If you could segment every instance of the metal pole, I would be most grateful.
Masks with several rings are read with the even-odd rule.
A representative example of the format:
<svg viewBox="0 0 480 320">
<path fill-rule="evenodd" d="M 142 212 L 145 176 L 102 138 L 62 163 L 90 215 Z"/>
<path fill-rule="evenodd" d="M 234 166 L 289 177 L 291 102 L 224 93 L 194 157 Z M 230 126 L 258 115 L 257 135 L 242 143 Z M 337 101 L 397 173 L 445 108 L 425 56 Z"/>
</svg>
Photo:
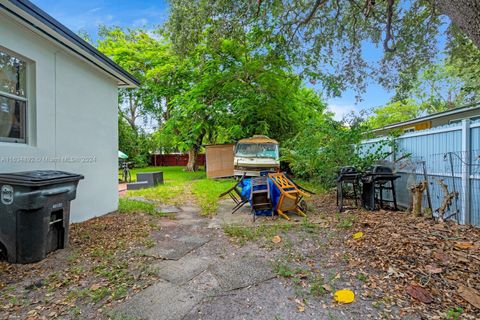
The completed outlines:
<svg viewBox="0 0 480 320">
<path fill-rule="evenodd" d="M 458 220 L 458 216 L 457 216 L 459 212 L 458 207 L 458 195 L 456 187 L 455 178 L 454 169 L 453 165 L 452 152 L 448 152 L 450 164 L 452 183 L 453 188 L 453 192 L 455 193 L 455 213 L 449 216 L 448 218 L 449 218 L 453 215 L 455 215 Z"/>
<path fill-rule="evenodd" d="M 427 199 L 428 205 L 433 217 L 433 210 L 430 193 L 429 188 L 428 177 L 426 167 L 426 163 L 425 161 L 421 161 L 423 167 L 423 171 L 424 179 L 426 182 L 426 189 Z"/>
<path fill-rule="evenodd" d="M 461 157 L 462 179 L 462 207 L 463 219 L 465 224 L 469 224 L 471 221 L 471 192 L 470 169 L 470 161 L 471 163 L 470 154 L 471 147 L 470 140 L 471 135 L 470 126 L 470 120 L 465 118 L 462 122 L 462 153 Z"/>
</svg>

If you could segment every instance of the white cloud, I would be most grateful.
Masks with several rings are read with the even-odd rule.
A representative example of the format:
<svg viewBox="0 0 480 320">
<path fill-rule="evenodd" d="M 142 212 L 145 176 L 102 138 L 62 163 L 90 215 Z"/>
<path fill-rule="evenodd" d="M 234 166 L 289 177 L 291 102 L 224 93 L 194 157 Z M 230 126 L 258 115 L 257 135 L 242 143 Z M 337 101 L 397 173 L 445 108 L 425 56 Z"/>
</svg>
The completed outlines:
<svg viewBox="0 0 480 320">
<path fill-rule="evenodd" d="M 137 19 L 133 21 L 133 26 L 136 27 L 145 27 L 149 22 L 149 20 L 145 18 L 139 18 L 141 19 Z"/>
<path fill-rule="evenodd" d="M 351 111 L 355 111 L 355 109 L 353 105 L 343 105 L 333 104 L 329 104 L 327 109 L 335 114 L 334 119 L 338 121 L 341 121 L 345 115 L 351 112 Z"/>
<path fill-rule="evenodd" d="M 93 8 L 87 11 L 87 13 L 93 13 L 101 10 L 103 8 L 99 7 L 95 7 L 97 8 Z"/>
</svg>

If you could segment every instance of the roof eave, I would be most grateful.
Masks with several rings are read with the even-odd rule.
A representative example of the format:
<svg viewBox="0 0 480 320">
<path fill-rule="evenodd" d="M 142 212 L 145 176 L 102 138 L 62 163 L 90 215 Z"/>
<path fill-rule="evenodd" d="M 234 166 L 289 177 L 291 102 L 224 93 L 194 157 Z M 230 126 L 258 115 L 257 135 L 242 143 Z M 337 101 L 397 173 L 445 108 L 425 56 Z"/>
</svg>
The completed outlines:
<svg viewBox="0 0 480 320">
<path fill-rule="evenodd" d="M 456 114 L 464 112 L 469 112 L 476 109 L 480 109 L 480 102 L 455 109 L 445 111 L 413 119 L 393 124 L 380 128 L 375 129 L 370 131 L 372 133 L 399 128 L 408 125 L 414 124 L 419 122 L 426 121 L 442 117 Z"/>
<path fill-rule="evenodd" d="M 52 17 L 29 1 L 23 0 L 10 0 L 1 2 L 0 7 L 28 28 L 37 33 L 60 45 L 77 56 L 81 59 L 97 68 L 115 78 L 119 87 L 126 88 L 133 88 L 137 87 L 141 84 L 137 79 L 122 68 L 95 48 Z"/>
</svg>

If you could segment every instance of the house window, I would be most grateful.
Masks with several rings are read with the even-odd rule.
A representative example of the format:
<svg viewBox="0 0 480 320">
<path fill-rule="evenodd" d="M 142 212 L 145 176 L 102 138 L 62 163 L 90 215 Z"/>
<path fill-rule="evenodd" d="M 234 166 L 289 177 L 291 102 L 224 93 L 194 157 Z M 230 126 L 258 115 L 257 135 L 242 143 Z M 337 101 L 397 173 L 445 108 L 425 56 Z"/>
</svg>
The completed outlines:
<svg viewBox="0 0 480 320">
<path fill-rule="evenodd" d="M 0 48 L 0 142 L 7 142 L 26 143 L 26 120 L 28 100 L 26 84 L 27 78 L 27 63 Z"/>
<path fill-rule="evenodd" d="M 413 132 L 415 131 L 415 127 L 407 127 L 409 128 L 405 128 L 403 129 L 403 133 L 408 133 Z"/>
</svg>

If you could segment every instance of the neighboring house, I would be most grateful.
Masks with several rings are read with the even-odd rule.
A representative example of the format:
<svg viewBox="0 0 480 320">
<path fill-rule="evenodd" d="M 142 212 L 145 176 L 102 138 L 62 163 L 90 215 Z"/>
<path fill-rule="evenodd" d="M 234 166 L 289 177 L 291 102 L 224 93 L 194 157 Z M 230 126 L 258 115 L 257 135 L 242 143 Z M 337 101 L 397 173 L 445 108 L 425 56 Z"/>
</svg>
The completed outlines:
<svg viewBox="0 0 480 320">
<path fill-rule="evenodd" d="M 114 211 L 118 205 L 118 170 L 117 166 L 118 148 L 117 117 L 118 87 L 134 87 L 139 84 L 136 79 L 75 34 L 29 1 L 21 0 L 0 0 L 0 172 L 12 172 L 42 169 L 60 170 L 83 174 L 86 178 L 80 182 L 76 199 L 72 204 L 72 221 L 80 221 Z"/>
<path fill-rule="evenodd" d="M 472 106 L 467 106 L 436 113 L 406 121 L 396 123 L 370 131 L 376 136 L 384 136 L 392 132 L 406 133 L 428 129 L 450 124 L 459 123 L 464 119 L 469 119 L 473 121 L 480 119 L 480 104 L 476 104 Z"/>
</svg>

